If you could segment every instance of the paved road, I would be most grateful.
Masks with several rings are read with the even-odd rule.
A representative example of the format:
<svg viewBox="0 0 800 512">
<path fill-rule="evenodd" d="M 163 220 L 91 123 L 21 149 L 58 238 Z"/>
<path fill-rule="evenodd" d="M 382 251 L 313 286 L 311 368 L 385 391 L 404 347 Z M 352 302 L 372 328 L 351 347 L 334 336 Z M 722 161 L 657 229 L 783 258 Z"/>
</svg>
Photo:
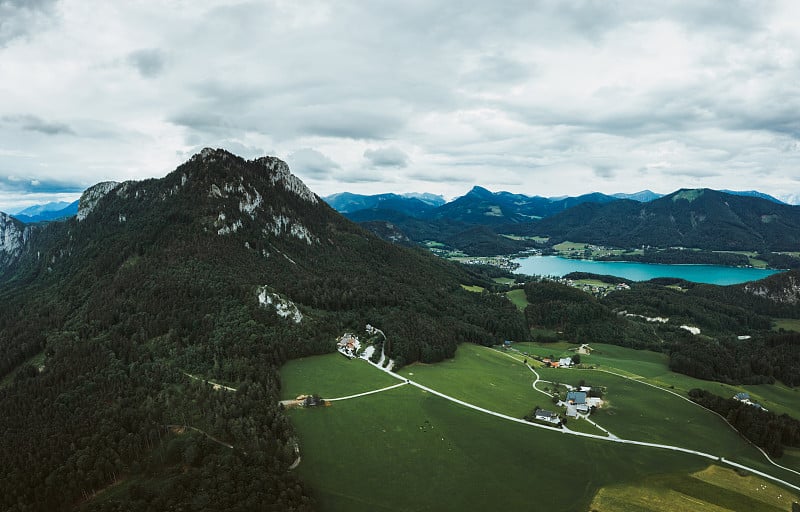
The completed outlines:
<svg viewBox="0 0 800 512">
<path fill-rule="evenodd" d="M 559 430 L 543 425 L 529 422 L 523 419 L 517 418 L 471 404 L 447 395 L 383 368 L 371 361 L 367 362 L 390 376 L 430 393 L 468 408 L 506 420 L 532 427 L 546 429 L 552 432 L 560 432 L 567 435 L 573 435 L 602 441 L 633 445 L 656 448 L 695 455 L 714 461 L 721 462 L 750 472 L 783 485 L 796 491 L 800 491 L 800 487 L 791 483 L 757 470 L 728 460 L 722 457 L 707 453 L 676 446 L 645 442 L 620 438 L 615 436 L 609 437 L 568 430 Z"/>
</svg>

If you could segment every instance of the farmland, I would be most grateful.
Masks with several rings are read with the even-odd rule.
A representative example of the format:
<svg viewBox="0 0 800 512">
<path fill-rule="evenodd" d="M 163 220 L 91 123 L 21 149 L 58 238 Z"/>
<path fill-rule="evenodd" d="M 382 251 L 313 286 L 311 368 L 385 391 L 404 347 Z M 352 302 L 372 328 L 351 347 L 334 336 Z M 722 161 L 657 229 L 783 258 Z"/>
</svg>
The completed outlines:
<svg viewBox="0 0 800 512">
<path fill-rule="evenodd" d="M 591 506 L 600 510 L 660 510 L 632 507 L 641 497 L 631 496 L 632 489 L 664 495 L 666 482 L 684 482 L 675 500 L 702 492 L 705 505 L 694 510 L 716 510 L 714 506 L 727 506 L 729 492 L 723 487 L 689 477 L 708 467 L 708 460 L 695 456 L 576 437 L 505 421 L 459 406 L 412 386 L 403 386 L 380 393 L 335 403 L 331 407 L 289 411 L 300 438 L 303 461 L 296 471 L 310 484 L 323 510 L 460 510 L 515 509 L 529 507 L 531 495 L 554 510 L 582 510 Z M 601 372 L 537 369 L 576 377 L 585 373 L 591 383 L 608 387 L 609 408 L 593 418 L 620 437 L 668 442 L 715 452 L 797 483 L 797 478 L 759 462 L 758 455 L 717 417 L 690 403 L 656 389 Z M 414 364 L 400 371 L 404 376 L 468 402 L 519 417 L 539 403 L 544 406 L 548 397 L 531 389 L 532 372 L 505 354 L 475 345 L 462 345 L 453 360 L 433 365 Z M 398 381 L 361 361 L 350 361 L 335 355 L 314 357 L 289 363 L 283 371 L 283 394 L 288 397 L 311 391 L 330 397 L 381 388 Z M 584 420 L 569 423 L 574 430 L 600 434 Z M 358 486 L 343 485 L 343 475 L 352 475 Z M 645 358 L 643 369 L 653 369 L 658 360 Z M 325 390 L 329 382 L 340 382 L 334 393 Z M 767 504 L 751 510 L 773 510 Z M 336 377 L 342 373 L 350 376 L 349 380 Z M 614 508 L 611 502 L 628 506 Z M 306 364 L 311 371 L 300 370 Z"/>
</svg>

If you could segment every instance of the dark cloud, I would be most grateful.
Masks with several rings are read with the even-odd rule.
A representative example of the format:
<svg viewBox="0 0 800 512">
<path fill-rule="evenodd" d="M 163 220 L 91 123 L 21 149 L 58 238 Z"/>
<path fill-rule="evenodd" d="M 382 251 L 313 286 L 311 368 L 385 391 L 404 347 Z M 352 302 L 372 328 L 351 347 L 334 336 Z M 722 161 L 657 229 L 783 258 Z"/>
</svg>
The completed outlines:
<svg viewBox="0 0 800 512">
<path fill-rule="evenodd" d="M 86 188 L 83 184 L 64 182 L 42 177 L 28 176 L 21 176 L 7 173 L 0 169 L 0 191 L 6 192 L 51 194 L 62 193 L 75 193 L 82 192 Z"/>
<path fill-rule="evenodd" d="M 598 177 L 606 179 L 613 178 L 616 176 L 615 170 L 611 166 L 599 165 L 594 165 L 593 170 L 594 174 Z"/>
<path fill-rule="evenodd" d="M 379 167 L 396 167 L 398 168 L 407 167 L 409 162 L 409 156 L 399 148 L 392 146 L 373 149 L 369 148 L 364 151 L 364 157 L 369 161 L 372 166 Z"/>
<path fill-rule="evenodd" d="M 338 164 L 320 152 L 310 148 L 302 148 L 288 155 L 287 161 L 293 173 L 303 178 L 316 179 L 321 179 L 330 178 L 334 172 L 341 168 Z"/>
<path fill-rule="evenodd" d="M 298 112 L 298 125 L 296 129 L 299 135 L 311 135 L 352 139 L 371 140 L 378 140 L 385 139 L 397 134 L 404 124 L 403 118 L 389 112 L 366 108 L 366 105 L 360 109 L 350 107 L 334 105 L 307 107 Z"/>
<path fill-rule="evenodd" d="M 0 0 L 0 49 L 15 39 L 32 35 L 43 29 L 52 22 L 55 10 L 54 8 L 59 0 Z"/>
<path fill-rule="evenodd" d="M 164 70 L 166 62 L 166 58 L 163 51 L 154 47 L 153 49 L 141 49 L 128 54 L 126 59 L 128 63 L 136 69 L 143 78 L 154 78 L 160 75 Z"/>
<path fill-rule="evenodd" d="M 64 123 L 48 121 L 42 119 L 37 116 L 28 114 L 26 115 L 4 116 L 2 121 L 15 125 L 24 130 L 38 132 L 47 135 L 75 135 L 75 131 L 68 125 Z"/>
</svg>

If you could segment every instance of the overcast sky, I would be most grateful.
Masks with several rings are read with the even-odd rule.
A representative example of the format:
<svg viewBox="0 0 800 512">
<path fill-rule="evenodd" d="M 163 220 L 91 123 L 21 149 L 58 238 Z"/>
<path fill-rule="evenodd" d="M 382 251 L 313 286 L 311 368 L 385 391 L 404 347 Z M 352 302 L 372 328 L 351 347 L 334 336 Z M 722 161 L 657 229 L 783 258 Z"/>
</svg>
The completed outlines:
<svg viewBox="0 0 800 512">
<path fill-rule="evenodd" d="M 484 1 L 309 1 L 246 2 L 193 0 L 124 2 L 55 0 L 0 0 L 0 211 L 59 198 L 72 198 L 97 181 L 161 177 L 203 147 L 222 147 L 247 158 L 268 154 L 280 156 L 316 193 L 434 192 L 450 197 L 462 195 L 474 185 L 532 195 L 631 192 L 648 189 L 664 193 L 683 187 L 757 189 L 783 198 L 800 196 L 800 2 L 724 1 Z"/>
</svg>

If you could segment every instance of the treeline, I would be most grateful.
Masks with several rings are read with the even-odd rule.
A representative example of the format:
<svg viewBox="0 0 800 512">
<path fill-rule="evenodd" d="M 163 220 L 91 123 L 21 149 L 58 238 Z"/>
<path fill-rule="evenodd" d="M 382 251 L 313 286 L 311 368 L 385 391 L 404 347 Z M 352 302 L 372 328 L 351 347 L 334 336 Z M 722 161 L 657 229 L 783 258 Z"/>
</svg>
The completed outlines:
<svg viewBox="0 0 800 512">
<path fill-rule="evenodd" d="M 704 390 L 695 388 L 689 391 L 689 397 L 697 403 L 721 415 L 744 436 L 756 445 L 762 448 L 772 457 L 781 457 L 785 447 L 800 447 L 800 422 L 786 414 L 779 415 L 741 402 L 731 398 L 724 398 Z"/>
<path fill-rule="evenodd" d="M 704 264 L 730 266 L 749 266 L 749 260 L 746 255 L 724 252 L 717 252 L 705 250 L 677 249 L 654 249 L 646 248 L 642 254 L 623 253 L 617 256 L 607 256 L 599 258 L 599 260 L 614 261 L 628 261 L 645 263 L 668 264 Z"/>
<path fill-rule="evenodd" d="M 529 326 L 533 328 L 542 327 L 557 331 L 560 337 L 579 343 L 600 342 L 638 348 L 649 348 L 661 350 L 659 339 L 654 333 L 651 327 L 622 318 L 594 297 L 578 289 L 547 280 L 526 283 L 525 288 L 526 297 L 530 305 L 525 308 L 525 316 Z M 540 341 L 551 341 L 546 338 Z"/>
<path fill-rule="evenodd" d="M 800 386 L 800 333 L 788 333 L 741 340 L 736 339 L 707 341 L 703 340 L 690 340 L 674 343 L 670 348 L 669 369 L 698 378 L 734 384 L 750 384 L 773 383 L 777 380 L 789 386 Z"/>
</svg>

